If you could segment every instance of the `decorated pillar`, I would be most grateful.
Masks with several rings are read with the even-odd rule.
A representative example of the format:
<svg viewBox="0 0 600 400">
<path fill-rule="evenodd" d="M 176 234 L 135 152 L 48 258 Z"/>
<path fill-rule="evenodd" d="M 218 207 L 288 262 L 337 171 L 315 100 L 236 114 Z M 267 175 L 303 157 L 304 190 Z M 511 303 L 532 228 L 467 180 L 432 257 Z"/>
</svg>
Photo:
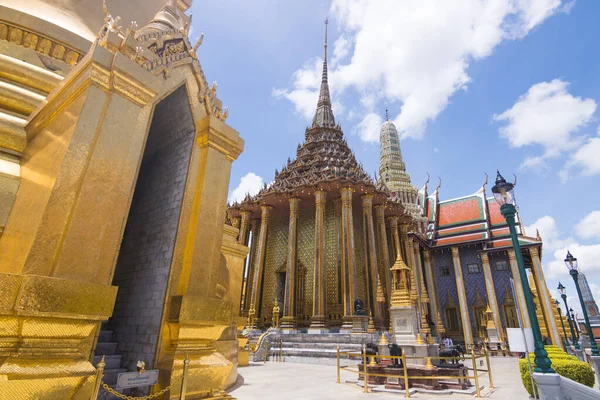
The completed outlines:
<svg viewBox="0 0 600 400">
<path fill-rule="evenodd" d="M 408 224 L 402 222 L 400 232 L 401 230 L 401 242 L 404 246 L 404 250 L 406 255 L 406 262 L 411 270 L 411 282 L 410 291 L 411 299 L 416 306 L 419 314 L 421 312 L 420 289 L 420 285 L 416 271 L 415 264 L 415 259 L 413 249 L 413 238 L 408 236 Z"/>
<path fill-rule="evenodd" d="M 397 258 L 397 256 L 400 251 L 401 254 L 400 239 L 398 229 L 398 223 L 399 217 L 395 216 L 392 216 L 388 217 L 390 228 L 392 236 L 394 251 L 395 251 L 394 258 Z"/>
<path fill-rule="evenodd" d="M 485 281 L 488 304 L 491 309 L 494 322 L 498 331 L 498 335 L 501 341 L 504 337 L 499 308 L 494 285 L 493 276 L 491 270 L 488 254 L 487 252 L 482 252 L 481 257 Z"/>
<path fill-rule="evenodd" d="M 420 246 L 418 242 L 413 240 L 414 255 L 415 261 L 415 268 L 418 274 L 420 283 L 421 316 L 421 327 L 422 333 L 426 335 L 428 343 L 433 343 L 433 339 L 431 335 L 431 330 L 429 326 L 429 322 L 427 318 L 429 310 L 428 311 L 427 305 L 430 301 L 427 288 L 425 284 L 425 279 L 422 273 L 422 264 Z"/>
<path fill-rule="evenodd" d="M 240 210 L 241 217 L 241 221 L 239 230 L 238 243 L 242 244 L 247 246 L 249 237 L 248 232 L 249 234 L 250 219 L 252 215 L 252 212 L 247 210 Z"/>
<path fill-rule="evenodd" d="M 353 315 L 354 302 L 356 298 L 356 265 L 355 260 L 354 237 L 352 206 L 352 197 L 355 189 L 349 187 L 344 187 L 340 189 L 342 200 L 342 258 L 343 274 L 342 278 L 344 297 L 344 316 L 349 317 Z"/>
<path fill-rule="evenodd" d="M 509 250 L 508 253 L 511 270 L 518 302 L 523 322 L 524 328 L 531 328 L 530 321 L 524 295 L 524 289 L 521 282 L 519 273 L 519 269 L 514 250 Z M 530 288 L 525 288 L 528 290 Z"/>
<path fill-rule="evenodd" d="M 283 317 L 281 323 L 281 329 L 284 331 L 294 331 L 296 327 L 295 312 L 295 303 L 296 295 L 295 291 L 296 283 L 297 240 L 297 225 L 299 204 L 301 199 L 297 197 L 291 197 L 289 200 L 289 224 L 288 245 L 285 288 L 284 297 L 284 304 Z"/>
<path fill-rule="evenodd" d="M 455 273 L 456 283 L 460 309 L 464 337 L 467 348 L 471 348 L 473 344 L 472 329 L 470 321 L 470 318 L 464 283 L 461 264 L 458 247 L 452 247 L 452 254 Z"/>
<path fill-rule="evenodd" d="M 321 189 L 314 191 L 316 208 L 315 215 L 315 251 L 314 274 L 313 301 L 313 314 L 310 327 L 308 332 L 321 332 L 326 330 L 326 313 L 325 309 L 326 305 L 325 292 L 325 212 L 327 192 Z"/>
<path fill-rule="evenodd" d="M 533 276 L 535 280 L 535 285 L 538 289 L 538 293 L 548 332 L 553 344 L 558 347 L 561 347 L 562 345 L 558 328 L 555 318 L 553 318 L 552 302 L 550 296 L 545 280 L 540 258 L 538 248 L 536 247 L 529 247 L 529 252 L 532 260 L 533 268 Z"/>
<path fill-rule="evenodd" d="M 368 267 L 367 280 L 369 291 L 369 303 L 372 314 L 377 324 L 380 325 L 381 321 L 381 313 L 377 303 L 376 295 L 378 278 L 377 263 L 377 256 L 375 238 L 375 232 L 373 220 L 373 195 L 369 194 L 366 194 L 362 196 L 361 195 L 363 215 L 366 225 L 367 242 L 366 244 L 368 252 Z"/>
<path fill-rule="evenodd" d="M 251 233 L 252 241 L 250 244 L 250 249 L 248 265 L 248 271 L 246 275 L 246 283 L 244 291 L 244 311 L 247 315 L 249 309 L 250 309 L 252 289 L 254 280 L 255 261 L 257 249 L 258 238 L 260 223 L 260 219 L 256 218 L 256 219 L 251 220 Z"/>
<path fill-rule="evenodd" d="M 385 294 L 388 300 L 391 292 L 389 271 L 390 263 L 386 231 L 384 212 L 385 212 L 385 205 L 375 205 L 374 207 L 377 221 L 378 239 L 379 247 L 378 256 L 383 266 L 383 268 L 379 270 L 380 274 L 379 275 L 385 288 Z"/>
<path fill-rule="evenodd" d="M 272 206 L 263 204 L 261 207 L 261 225 L 258 239 L 256 256 L 254 270 L 254 281 L 251 294 L 251 304 L 249 314 L 251 314 L 255 317 L 258 317 L 260 312 L 260 292 L 262 289 L 262 279 L 264 266 L 264 262 L 266 254 L 266 248 L 268 224 L 269 217 Z M 251 329 L 256 327 L 256 320 L 251 321 Z"/>
<path fill-rule="evenodd" d="M 430 317 L 432 321 L 437 319 L 439 309 L 439 305 L 437 295 L 434 278 L 434 275 L 431 262 L 431 254 L 429 250 L 425 250 L 423 253 L 425 268 L 425 273 L 426 281 L 428 289 L 428 293 L 430 300 L 429 304 L 430 304 L 431 315 Z M 437 326 L 437 333 L 439 337 L 441 327 Z M 438 324 L 437 320 L 436 325 Z"/>
</svg>

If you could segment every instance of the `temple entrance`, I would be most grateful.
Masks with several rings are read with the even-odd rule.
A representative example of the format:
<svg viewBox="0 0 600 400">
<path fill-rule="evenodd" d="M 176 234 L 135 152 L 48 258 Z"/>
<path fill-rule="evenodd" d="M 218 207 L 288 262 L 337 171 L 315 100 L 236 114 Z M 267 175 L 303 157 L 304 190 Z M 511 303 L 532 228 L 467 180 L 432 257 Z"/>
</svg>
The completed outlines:
<svg viewBox="0 0 600 400">
<path fill-rule="evenodd" d="M 287 275 L 285 271 L 281 272 L 277 272 L 277 284 L 276 301 L 280 304 L 280 308 L 283 309 L 282 305 L 283 305 L 284 298 L 285 294 L 285 287 L 286 277 Z"/>
<path fill-rule="evenodd" d="M 181 86 L 156 106 L 150 127 L 128 216 L 112 284 L 119 287 L 114 311 L 101 338 L 112 340 L 113 346 L 103 346 L 103 352 L 114 350 L 122 356 L 120 366 L 130 371 L 135 371 L 138 359 L 144 361 L 147 370 L 154 367 L 163 312 L 188 169 L 195 132 L 195 128 L 185 86 Z M 129 190 L 129 188 L 117 188 L 114 190 Z M 101 349 L 98 344 L 96 355 Z"/>
</svg>

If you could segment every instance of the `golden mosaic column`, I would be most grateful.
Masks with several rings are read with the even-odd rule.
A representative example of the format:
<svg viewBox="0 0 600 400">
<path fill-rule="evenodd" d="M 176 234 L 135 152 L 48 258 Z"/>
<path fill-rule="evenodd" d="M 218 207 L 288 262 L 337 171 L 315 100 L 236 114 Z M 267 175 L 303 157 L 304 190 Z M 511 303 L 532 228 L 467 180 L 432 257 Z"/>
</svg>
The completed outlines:
<svg viewBox="0 0 600 400">
<path fill-rule="evenodd" d="M 552 341 L 555 346 L 561 347 L 562 345 L 558 328 L 556 321 L 553 317 L 552 303 L 546 283 L 542 267 L 538 249 L 535 247 L 528 248 L 533 264 L 533 274 L 535 281 L 535 285 L 537 288 L 543 313 L 546 321 L 546 325 Z"/>
<path fill-rule="evenodd" d="M 390 216 L 388 218 L 391 232 L 394 244 L 394 252 L 395 250 L 394 259 L 396 259 L 399 252 L 401 255 L 401 252 L 400 241 L 398 229 L 398 219 L 400 219 L 396 216 Z"/>
<path fill-rule="evenodd" d="M 430 298 L 431 318 L 432 321 L 436 319 L 438 314 L 439 309 L 439 305 L 437 295 L 434 278 L 434 275 L 431 262 L 431 254 L 429 250 L 425 250 L 423 254 L 425 266 L 426 280 L 427 285 L 428 289 L 428 294 Z M 439 336 L 439 330 L 438 333 Z"/>
<path fill-rule="evenodd" d="M 288 254 L 287 261 L 283 316 L 281 323 L 281 330 L 291 332 L 295 331 L 296 326 L 295 313 L 295 297 L 297 249 L 297 225 L 299 204 L 302 200 L 297 197 L 291 197 L 289 200 L 290 211 L 289 216 Z"/>
<path fill-rule="evenodd" d="M 254 279 L 255 263 L 260 222 L 260 219 L 253 219 L 251 222 L 251 231 L 252 243 L 250 243 L 250 250 L 248 266 L 248 271 L 246 277 L 246 281 L 244 297 L 244 310 L 246 314 L 250 308 L 251 300 L 251 296 Z"/>
<path fill-rule="evenodd" d="M 516 259 L 516 255 L 514 250 L 509 250 L 508 253 L 511 269 L 513 280 L 515 285 L 515 289 L 518 300 L 519 307 L 521 314 L 524 328 L 531 328 L 530 321 L 524 295 L 524 291 L 520 277 L 518 264 Z"/>
<path fill-rule="evenodd" d="M 241 217 L 241 221 L 239 234 L 238 239 L 239 244 L 248 245 L 248 239 L 249 235 L 248 235 L 250 224 L 250 219 L 252 215 L 252 212 L 247 210 L 240 210 Z"/>
<path fill-rule="evenodd" d="M 315 210 L 315 251 L 314 274 L 313 299 L 313 314 L 309 331 L 316 333 L 326 331 L 326 318 L 325 309 L 326 305 L 325 290 L 325 270 L 326 266 L 325 261 L 325 212 L 327 192 L 324 190 L 316 190 L 314 194 L 316 207 Z"/>
<path fill-rule="evenodd" d="M 468 304 L 465 289 L 460 258 L 459 255 L 459 247 L 452 247 L 452 252 L 456 281 L 457 290 L 461 315 L 463 332 L 466 345 L 467 348 L 471 348 L 473 344 L 472 330 L 469 313 Z"/>
<path fill-rule="evenodd" d="M 354 302 L 356 298 L 356 265 L 355 260 L 354 237 L 352 206 L 352 197 L 355 189 L 349 187 L 345 187 L 340 190 L 342 201 L 342 233 L 343 237 L 342 244 L 343 260 L 345 280 L 343 289 L 345 294 L 344 299 L 344 316 L 349 317 L 353 315 L 354 309 Z"/>
<path fill-rule="evenodd" d="M 362 196 L 361 195 L 362 203 L 363 216 L 366 217 L 366 230 L 368 237 L 367 243 L 369 255 L 368 260 L 370 265 L 368 269 L 367 278 L 368 278 L 367 283 L 370 292 L 369 303 L 374 318 L 379 327 L 381 323 L 381 313 L 377 303 L 376 297 L 378 276 L 377 265 L 377 256 L 375 238 L 375 232 L 373 220 L 373 195 L 369 194 L 366 194 Z"/>
<path fill-rule="evenodd" d="M 482 264 L 485 280 L 488 303 L 491 308 L 493 316 L 494 322 L 498 330 L 498 335 L 501 341 L 504 337 L 499 308 L 494 285 L 493 277 L 489 261 L 488 253 L 484 251 L 481 255 Z"/>
<path fill-rule="evenodd" d="M 380 248 L 378 255 L 384 267 L 382 272 L 381 270 L 379 275 L 383 275 L 383 281 L 386 291 L 385 290 L 386 296 L 388 300 L 391 292 L 390 287 L 390 281 L 389 270 L 391 266 L 389 256 L 388 247 L 384 214 L 385 210 L 385 205 L 374 205 L 377 223 L 377 228 L 379 233 L 378 242 L 380 244 Z"/>
<path fill-rule="evenodd" d="M 269 214 L 273 207 L 269 205 L 261 205 L 261 223 L 260 232 L 257 245 L 257 251 L 254 269 L 254 281 L 251 294 L 251 308 L 249 312 L 253 312 L 255 317 L 259 317 L 260 307 L 259 303 L 260 297 L 260 292 L 262 289 L 262 278 L 266 253 L 266 246 Z M 253 323 L 251 328 L 256 328 L 256 319 Z"/>
</svg>

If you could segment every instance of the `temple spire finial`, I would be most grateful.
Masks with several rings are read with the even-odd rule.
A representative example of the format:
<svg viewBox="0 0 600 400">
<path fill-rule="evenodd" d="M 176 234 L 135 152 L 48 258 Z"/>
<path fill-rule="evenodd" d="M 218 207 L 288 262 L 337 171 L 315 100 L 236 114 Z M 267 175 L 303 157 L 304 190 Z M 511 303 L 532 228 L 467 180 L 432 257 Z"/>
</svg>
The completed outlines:
<svg viewBox="0 0 600 400">
<path fill-rule="evenodd" d="M 323 70 L 318 102 L 312 126 L 315 127 L 335 127 L 335 119 L 332 110 L 328 82 L 327 59 L 327 30 L 328 20 L 326 17 L 325 24 L 325 36 L 324 51 Z"/>
<path fill-rule="evenodd" d="M 325 33 L 324 50 L 324 60 L 327 61 L 327 31 L 328 23 L 328 19 L 326 16 L 325 23 Z"/>
<path fill-rule="evenodd" d="M 386 107 L 385 114 L 386 121 L 389 121 L 389 117 L 388 110 Z"/>
</svg>

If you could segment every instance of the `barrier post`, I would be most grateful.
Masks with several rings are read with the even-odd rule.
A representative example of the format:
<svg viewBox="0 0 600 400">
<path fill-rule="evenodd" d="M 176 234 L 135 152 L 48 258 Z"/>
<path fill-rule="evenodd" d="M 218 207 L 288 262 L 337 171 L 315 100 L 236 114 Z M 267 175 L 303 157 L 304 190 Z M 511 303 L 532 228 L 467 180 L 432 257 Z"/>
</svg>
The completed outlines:
<svg viewBox="0 0 600 400">
<path fill-rule="evenodd" d="M 267 358 L 267 345 L 265 342 L 264 355 L 264 364 L 266 364 Z"/>
<path fill-rule="evenodd" d="M 366 349 L 366 345 L 363 344 L 363 349 L 362 347 L 363 354 L 363 358 L 364 376 L 363 374 L 364 380 L 364 393 L 368 393 L 368 377 L 367 364 Z"/>
<path fill-rule="evenodd" d="M 336 362 L 337 366 L 337 379 L 336 383 L 339 384 L 340 382 L 340 347 L 338 344 L 336 347 L 337 358 Z"/>
<path fill-rule="evenodd" d="M 282 349 L 282 339 L 280 339 L 280 343 L 279 356 L 279 362 L 283 362 Z"/>
<path fill-rule="evenodd" d="M 481 397 L 480 393 L 480 389 L 477 370 L 475 354 L 473 347 L 471 350 L 471 356 L 473 365 L 474 377 L 476 388 L 476 392 L 477 396 L 475 396 L 479 398 Z"/>
<path fill-rule="evenodd" d="M 185 400 L 186 396 L 187 382 L 188 374 L 188 370 L 190 361 L 187 354 L 186 355 L 186 359 L 185 357 L 182 375 L 182 380 L 180 392 L 180 400 Z"/>
<path fill-rule="evenodd" d="M 404 377 L 405 393 L 405 397 L 408 398 L 410 397 L 409 387 L 409 383 L 407 369 L 406 357 L 404 352 L 402 352 L 402 354 L 401 358 L 403 367 Z"/>
<path fill-rule="evenodd" d="M 490 388 L 494 388 L 494 386 L 492 378 L 492 373 L 491 366 L 489 358 L 489 353 L 487 349 L 485 351 L 488 373 Z"/>
<path fill-rule="evenodd" d="M 104 373 L 104 369 L 106 364 L 104 355 L 103 355 L 100 362 L 98 363 L 96 372 L 94 385 L 93 387 L 93 391 L 91 395 L 90 400 L 97 400 L 102 380 Z"/>
</svg>

